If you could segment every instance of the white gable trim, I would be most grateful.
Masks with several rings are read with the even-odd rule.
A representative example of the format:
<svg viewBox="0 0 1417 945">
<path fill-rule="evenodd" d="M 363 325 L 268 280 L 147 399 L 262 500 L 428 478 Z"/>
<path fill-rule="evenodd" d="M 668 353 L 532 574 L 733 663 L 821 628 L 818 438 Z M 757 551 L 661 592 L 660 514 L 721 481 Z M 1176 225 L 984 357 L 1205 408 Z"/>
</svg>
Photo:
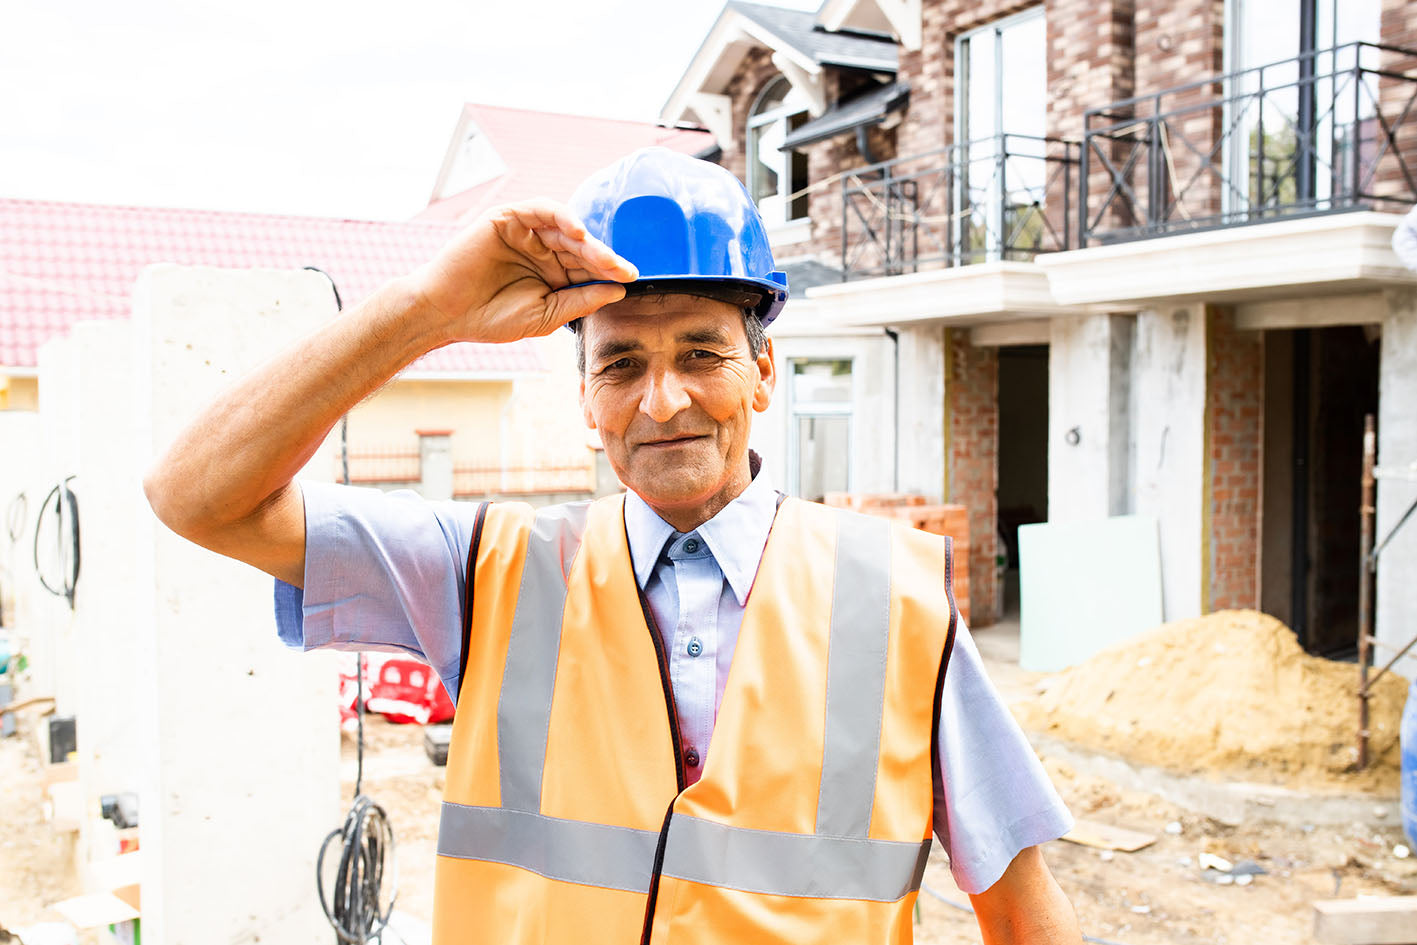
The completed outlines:
<svg viewBox="0 0 1417 945">
<path fill-rule="evenodd" d="M 843 29 L 873 29 L 878 25 L 877 19 L 870 14 L 875 11 L 888 22 L 892 31 L 903 47 L 909 50 L 919 50 L 922 44 L 922 23 L 921 0 L 826 0 L 818 13 L 818 23 L 831 32 Z"/>
<path fill-rule="evenodd" d="M 809 110 L 814 115 L 822 114 L 826 106 L 822 83 L 823 72 L 820 65 L 762 26 L 730 8 L 725 7 L 660 112 L 660 123 L 673 125 L 692 116 L 712 132 L 722 148 L 731 144 L 731 136 L 721 136 L 715 122 L 722 124 L 714 113 L 717 106 L 715 99 L 696 99 L 698 95 L 721 96 L 743 55 L 752 47 L 760 46 L 772 51 L 774 62 L 795 88 L 799 88 L 810 103 Z M 700 111 L 697 105 L 702 105 L 709 114 Z"/>
</svg>

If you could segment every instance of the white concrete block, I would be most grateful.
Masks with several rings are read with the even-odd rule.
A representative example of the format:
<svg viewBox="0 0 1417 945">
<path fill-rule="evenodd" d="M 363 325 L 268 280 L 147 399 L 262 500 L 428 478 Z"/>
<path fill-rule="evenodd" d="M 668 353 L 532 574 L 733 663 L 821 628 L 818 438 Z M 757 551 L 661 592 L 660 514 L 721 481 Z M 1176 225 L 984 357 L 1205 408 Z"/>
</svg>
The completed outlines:
<svg viewBox="0 0 1417 945">
<path fill-rule="evenodd" d="M 1199 615 L 1202 603 L 1202 543 L 1205 460 L 1206 332 L 1204 304 L 1194 303 L 1146 309 L 1137 315 L 1133 369 L 1132 466 L 1135 514 L 1154 516 L 1159 522 L 1165 620 L 1171 621 Z"/>
<path fill-rule="evenodd" d="M 1378 465 L 1403 468 L 1417 461 L 1417 293 L 1409 290 L 1389 293 L 1389 312 L 1382 327 L 1378 423 Z M 1417 633 L 1417 582 L 1411 578 L 1417 573 L 1417 519 L 1410 520 L 1381 553 L 1378 564 L 1375 623 L 1375 633 L 1381 644 L 1375 658 L 1380 666 Z M 1410 505 L 1417 500 L 1417 482 L 1399 479 L 1383 479 L 1378 482 L 1375 542 L 1387 536 Z M 1394 668 L 1409 679 L 1417 677 L 1417 657 L 1402 659 Z"/>
<path fill-rule="evenodd" d="M 342 820 L 338 786 L 337 677 L 332 661 L 290 652 L 278 643 L 273 626 L 270 577 L 199 548 L 170 533 L 148 512 L 136 516 L 137 586 L 144 595 L 140 690 L 149 698 L 142 737 L 149 764 L 142 793 L 144 940 L 159 945 L 206 941 L 218 930 L 220 939 L 282 945 L 324 940 L 332 934 L 319 908 L 313 884 L 317 850 L 326 833 Z M 194 412 L 237 377 L 335 314 L 327 279 L 314 272 L 230 271 L 157 266 L 144 271 L 135 294 L 134 347 L 142 451 L 149 457 L 164 449 Z M 327 476 L 334 462 L 324 450 L 306 467 L 309 477 Z"/>
</svg>

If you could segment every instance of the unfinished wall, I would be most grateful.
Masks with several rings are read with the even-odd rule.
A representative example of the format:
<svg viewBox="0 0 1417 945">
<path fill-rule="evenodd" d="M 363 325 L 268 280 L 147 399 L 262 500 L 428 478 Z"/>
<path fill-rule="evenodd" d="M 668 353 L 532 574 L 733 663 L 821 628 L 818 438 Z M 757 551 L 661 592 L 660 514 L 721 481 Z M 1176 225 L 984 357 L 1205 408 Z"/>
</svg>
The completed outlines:
<svg viewBox="0 0 1417 945">
<path fill-rule="evenodd" d="M 1412 81 L 1396 77 L 1411 74 L 1417 69 L 1417 57 L 1397 52 L 1384 51 L 1376 56 L 1370 55 L 1363 64 L 1370 68 L 1382 68 L 1387 75 L 1367 78 L 1370 83 L 1376 81 L 1378 87 L 1379 111 L 1392 131 L 1397 147 L 1378 144 L 1385 149 L 1370 189 L 1372 193 L 1401 201 L 1385 208 L 1402 213 L 1413 192 L 1409 176 L 1417 167 L 1417 122 L 1410 120 L 1410 99 L 1417 88 Z M 1417 5 L 1409 0 L 1383 0 L 1380 23 L 1381 43 L 1402 50 L 1417 50 Z M 1373 133 L 1381 139 L 1382 132 L 1375 129 Z"/>
<path fill-rule="evenodd" d="M 143 938 L 150 945 L 172 945 L 220 940 L 301 945 L 331 936 L 313 889 L 316 855 L 325 835 L 340 824 L 336 667 L 330 654 L 294 654 L 279 643 L 273 626 L 270 576 L 192 545 L 163 528 L 143 503 L 132 538 L 138 607 L 140 677 L 134 682 L 146 704 L 139 717 L 147 778 L 141 790 L 143 845 Z M 136 453 L 143 463 L 167 446 L 195 411 L 237 377 L 335 314 L 327 280 L 320 273 L 223 270 L 156 266 L 145 269 L 134 294 Z M 329 479 L 330 455 L 322 449 L 301 475 Z M 239 895 L 230 881 L 240 876 Z"/>
<path fill-rule="evenodd" d="M 1417 462 L 1417 374 L 1417 292 L 1403 290 L 1389 293 L 1389 313 L 1382 326 L 1378 429 L 1378 462 L 1380 466 L 1407 467 Z M 1384 662 L 1416 634 L 1417 592 L 1417 522 L 1410 521 L 1381 554 L 1378 565 L 1376 604 L 1376 636 L 1388 649 L 1378 649 L 1378 659 Z M 1417 481 L 1384 478 L 1378 485 L 1375 539 L 1380 540 L 1389 534 L 1404 511 L 1417 499 Z M 1404 659 L 1395 667 L 1409 679 L 1417 677 L 1417 659 Z"/>
<path fill-rule="evenodd" d="M 1199 302 L 1152 307 L 1137 314 L 1133 374 L 1133 396 L 1135 405 L 1132 428 L 1135 513 L 1155 517 L 1159 524 L 1165 619 L 1169 621 L 1198 615 L 1202 612 L 1203 504 L 1206 457 L 1205 427 L 1207 359 L 1205 306 Z"/>
<path fill-rule="evenodd" d="M 1207 561 L 1206 611 L 1236 608 L 1255 608 L 1259 603 L 1261 453 L 1264 382 L 1263 335 L 1258 331 L 1236 331 L 1233 309 L 1214 307 L 1208 312 L 1206 405 L 1207 441 L 1206 468 L 1208 523 L 1205 545 Z"/>
<path fill-rule="evenodd" d="M 1049 352 L 1049 521 L 1058 522 L 1095 520 L 1130 511 L 1130 427 L 1133 323 L 1129 316 L 1097 315 L 1052 318 Z"/>
<path fill-rule="evenodd" d="M 995 558 L 999 551 L 997 535 L 998 415 L 998 349 L 972 346 L 967 331 L 951 330 L 946 332 L 949 358 L 947 379 L 948 413 L 948 501 L 968 507 L 970 526 L 970 600 L 973 623 L 980 627 L 995 622 L 1000 616 Z"/>
</svg>

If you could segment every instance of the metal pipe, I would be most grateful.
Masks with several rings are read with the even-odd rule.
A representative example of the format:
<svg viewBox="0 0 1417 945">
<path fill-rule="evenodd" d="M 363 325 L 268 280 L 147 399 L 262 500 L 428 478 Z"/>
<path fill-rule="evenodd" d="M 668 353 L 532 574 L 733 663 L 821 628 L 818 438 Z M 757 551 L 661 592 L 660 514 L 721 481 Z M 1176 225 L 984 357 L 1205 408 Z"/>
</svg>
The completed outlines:
<svg viewBox="0 0 1417 945">
<path fill-rule="evenodd" d="M 900 367 L 899 334 L 893 328 L 887 327 L 883 330 L 893 343 L 893 425 L 894 429 L 893 442 L 893 468 L 892 491 L 899 494 L 900 443 L 901 427 L 899 414 L 900 402 Z"/>
<path fill-rule="evenodd" d="M 1363 443 L 1360 512 L 1360 575 L 1358 611 L 1359 714 L 1357 768 L 1362 771 L 1368 766 L 1369 716 L 1369 701 L 1370 683 L 1368 672 L 1371 659 L 1372 588 L 1373 562 L 1370 554 L 1374 536 L 1374 478 L 1373 473 L 1376 457 L 1375 419 L 1372 413 L 1365 415 Z"/>
</svg>

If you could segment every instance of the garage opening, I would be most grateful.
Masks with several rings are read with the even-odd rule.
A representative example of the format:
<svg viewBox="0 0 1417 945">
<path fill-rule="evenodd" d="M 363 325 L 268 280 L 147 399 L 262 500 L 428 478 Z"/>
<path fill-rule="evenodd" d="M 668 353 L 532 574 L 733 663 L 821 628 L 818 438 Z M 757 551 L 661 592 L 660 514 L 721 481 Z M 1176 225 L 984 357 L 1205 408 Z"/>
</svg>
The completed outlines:
<svg viewBox="0 0 1417 945">
<path fill-rule="evenodd" d="M 1356 651 L 1359 572 L 1361 454 L 1364 414 L 1378 412 L 1379 342 L 1376 327 L 1344 326 L 1266 332 L 1265 344 L 1265 386 L 1261 586 L 1261 609 L 1292 626 L 1302 646 L 1312 654 L 1339 657 Z"/>
</svg>

